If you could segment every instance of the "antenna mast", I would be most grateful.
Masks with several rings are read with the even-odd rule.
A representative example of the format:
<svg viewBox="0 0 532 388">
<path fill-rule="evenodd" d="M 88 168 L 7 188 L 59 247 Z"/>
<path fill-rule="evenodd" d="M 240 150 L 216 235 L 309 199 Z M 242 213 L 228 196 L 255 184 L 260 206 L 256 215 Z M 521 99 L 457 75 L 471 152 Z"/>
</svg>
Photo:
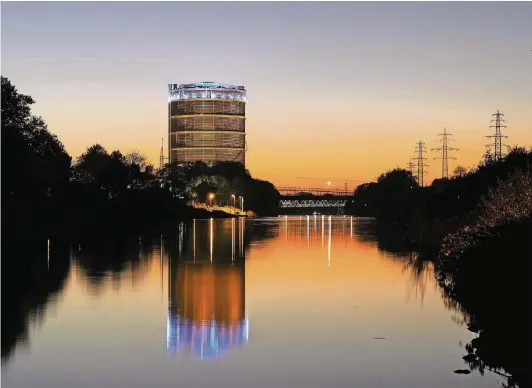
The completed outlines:
<svg viewBox="0 0 532 388">
<path fill-rule="evenodd" d="M 165 160 L 168 160 L 168 158 L 164 156 L 164 147 L 163 149 L 164 142 L 164 138 L 161 138 L 161 142 L 160 157 L 160 164 L 159 169 L 161 172 L 163 168 L 165 163 Z"/>
<path fill-rule="evenodd" d="M 160 163 L 159 170 L 162 170 L 163 164 L 164 159 L 163 146 L 164 139 L 162 138 L 161 139 L 160 159 Z"/>
</svg>

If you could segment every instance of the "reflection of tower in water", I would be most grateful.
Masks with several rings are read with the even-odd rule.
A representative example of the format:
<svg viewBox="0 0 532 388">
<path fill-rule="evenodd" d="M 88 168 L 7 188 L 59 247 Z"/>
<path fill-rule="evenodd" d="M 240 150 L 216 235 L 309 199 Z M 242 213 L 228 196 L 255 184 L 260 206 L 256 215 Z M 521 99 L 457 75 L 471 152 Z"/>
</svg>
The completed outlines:
<svg viewBox="0 0 532 388">
<path fill-rule="evenodd" d="M 184 238 L 186 242 L 180 257 L 171 261 L 169 275 L 169 301 L 167 331 L 167 349 L 169 353 L 193 353 L 200 359 L 215 358 L 234 347 L 247 344 L 249 330 L 248 321 L 245 315 L 245 269 L 243 261 L 243 220 L 195 221 Z"/>
</svg>

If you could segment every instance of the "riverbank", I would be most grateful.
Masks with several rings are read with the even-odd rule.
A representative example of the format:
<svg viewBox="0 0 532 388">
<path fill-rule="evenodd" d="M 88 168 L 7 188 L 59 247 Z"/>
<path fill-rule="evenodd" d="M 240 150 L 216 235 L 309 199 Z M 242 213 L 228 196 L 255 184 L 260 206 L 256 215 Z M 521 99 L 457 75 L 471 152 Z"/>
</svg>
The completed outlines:
<svg viewBox="0 0 532 388">
<path fill-rule="evenodd" d="M 140 212 L 136 212 L 137 209 L 131 209 L 127 214 L 111 209 L 107 212 L 85 212 L 81 214 L 74 212 L 67 212 L 63 213 L 53 212 L 33 218 L 22 215 L 18 218 L 10 217 L 9 222 L 3 223 L 2 234 L 3 246 L 30 244 L 34 241 L 52 238 L 59 240 L 74 240 L 81 237 L 87 237 L 96 238 L 112 234 L 121 235 L 136 235 L 155 230 L 164 230 L 174 228 L 178 223 L 195 219 L 206 219 L 213 218 L 217 219 L 242 217 L 246 215 L 231 214 L 220 210 L 209 210 L 188 206 L 184 206 L 169 214 L 153 214 L 149 216 Z"/>
<path fill-rule="evenodd" d="M 400 253 L 411 251 L 417 252 L 414 266 L 422 268 L 425 262 L 432 262 L 438 282 L 449 304 L 461 312 L 469 329 L 479 336 L 464 346 L 464 361 L 469 369 L 482 371 L 489 370 L 503 377 L 507 387 L 529 387 L 527 368 L 527 347 L 523 339 L 527 337 L 529 329 L 528 318 L 530 307 L 528 296 L 531 292 L 528 280 L 530 276 L 529 262 L 530 258 L 532 229 L 532 177 L 527 171 L 517 168 L 489 187 L 474 208 L 452 217 L 434 217 L 434 202 L 423 202 L 418 211 L 413 213 L 396 212 L 405 222 L 389 222 L 385 213 L 376 226 L 379 243 L 385 249 Z"/>
<path fill-rule="evenodd" d="M 436 263 L 437 279 L 446 297 L 456 305 L 464 314 L 467 320 L 469 330 L 479 335 L 466 346 L 464 359 L 470 369 L 483 371 L 487 369 L 506 377 L 509 387 L 528 387 L 530 382 L 528 374 L 528 347 L 526 340 L 529 330 L 528 316 L 530 311 L 530 303 L 528 299 L 531 291 L 529 266 L 532 230 L 532 216 L 520 220 L 493 227 L 476 236 L 477 241 L 446 256 L 446 243 Z"/>
<path fill-rule="evenodd" d="M 517 170 L 490 190 L 468 222 L 463 221 L 458 229 L 444 237 L 438 236 L 440 247 L 437 256 L 432 256 L 438 282 L 448 300 L 462 312 L 470 330 L 479 336 L 466 345 L 464 359 L 470 369 L 480 371 L 489 370 L 504 377 L 508 387 L 529 387 L 527 346 L 523 338 L 528 337 L 530 304 L 528 298 L 532 290 L 528 281 L 531 275 L 529 265 L 531 248 L 532 224 L 532 177 L 528 174 Z"/>
<path fill-rule="evenodd" d="M 528 346 L 525 341 L 529 331 L 530 302 L 528 298 L 531 293 L 529 260 L 532 249 L 532 214 L 512 219 L 501 216 L 504 222 L 480 228 L 477 223 L 460 220 L 427 224 L 422 239 L 417 242 L 407 227 L 376 225 L 379 247 L 395 253 L 416 252 L 415 261 L 408 266 L 423 268 L 427 262 L 432 263 L 436 279 L 448 304 L 461 313 L 468 329 L 479 336 L 463 346 L 464 367 L 472 371 L 490 371 L 503 377 L 505 387 L 528 387 L 530 383 L 528 373 Z"/>
</svg>

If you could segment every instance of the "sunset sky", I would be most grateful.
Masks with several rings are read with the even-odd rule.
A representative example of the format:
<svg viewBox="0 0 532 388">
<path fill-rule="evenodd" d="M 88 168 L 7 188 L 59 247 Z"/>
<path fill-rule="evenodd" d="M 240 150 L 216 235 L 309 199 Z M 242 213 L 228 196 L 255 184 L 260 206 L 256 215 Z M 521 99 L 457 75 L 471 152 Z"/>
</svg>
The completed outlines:
<svg viewBox="0 0 532 388">
<path fill-rule="evenodd" d="M 484 151 L 492 113 L 499 109 L 507 120 L 507 144 L 532 146 L 532 3 L 493 2 L 373 3 L 293 3 L 108 2 L 3 3 L 1 7 L 1 53 L 2 75 L 8 77 L 21 92 L 35 98 L 34 114 L 41 115 L 72 156 L 77 157 L 91 144 L 100 143 L 110 151 L 137 149 L 158 165 L 161 138 L 167 139 L 167 84 L 213 81 L 245 85 L 248 91 L 247 116 L 247 166 L 253 175 L 279 185 L 322 186 L 329 180 L 340 188 L 347 179 L 351 188 L 393 167 L 405 167 L 417 141 L 423 140 L 429 149 L 436 146 L 436 135 L 446 127 L 454 136 L 458 160 L 450 163 L 451 170 L 458 164 L 468 167 L 476 165 Z M 433 151 L 427 161 L 430 181 L 442 170 Z"/>
</svg>

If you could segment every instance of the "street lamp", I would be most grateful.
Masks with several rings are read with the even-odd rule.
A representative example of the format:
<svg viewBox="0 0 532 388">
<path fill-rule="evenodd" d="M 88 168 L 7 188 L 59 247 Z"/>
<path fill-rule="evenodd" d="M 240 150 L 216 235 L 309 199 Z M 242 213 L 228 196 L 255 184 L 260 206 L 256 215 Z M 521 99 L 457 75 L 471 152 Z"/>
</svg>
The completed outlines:
<svg viewBox="0 0 532 388">
<path fill-rule="evenodd" d="M 234 213 L 234 209 L 236 206 L 236 199 L 235 194 L 231 194 L 231 196 L 233 200 L 233 210 L 232 210 Z"/>
<path fill-rule="evenodd" d="M 239 197 L 241 204 L 241 211 L 243 214 L 244 210 L 244 198 L 243 196 L 239 196 Z"/>
<path fill-rule="evenodd" d="M 215 195 L 214 193 L 209 193 L 208 197 L 209 197 L 210 202 L 210 206 L 212 206 L 212 200 L 214 199 Z"/>
</svg>

